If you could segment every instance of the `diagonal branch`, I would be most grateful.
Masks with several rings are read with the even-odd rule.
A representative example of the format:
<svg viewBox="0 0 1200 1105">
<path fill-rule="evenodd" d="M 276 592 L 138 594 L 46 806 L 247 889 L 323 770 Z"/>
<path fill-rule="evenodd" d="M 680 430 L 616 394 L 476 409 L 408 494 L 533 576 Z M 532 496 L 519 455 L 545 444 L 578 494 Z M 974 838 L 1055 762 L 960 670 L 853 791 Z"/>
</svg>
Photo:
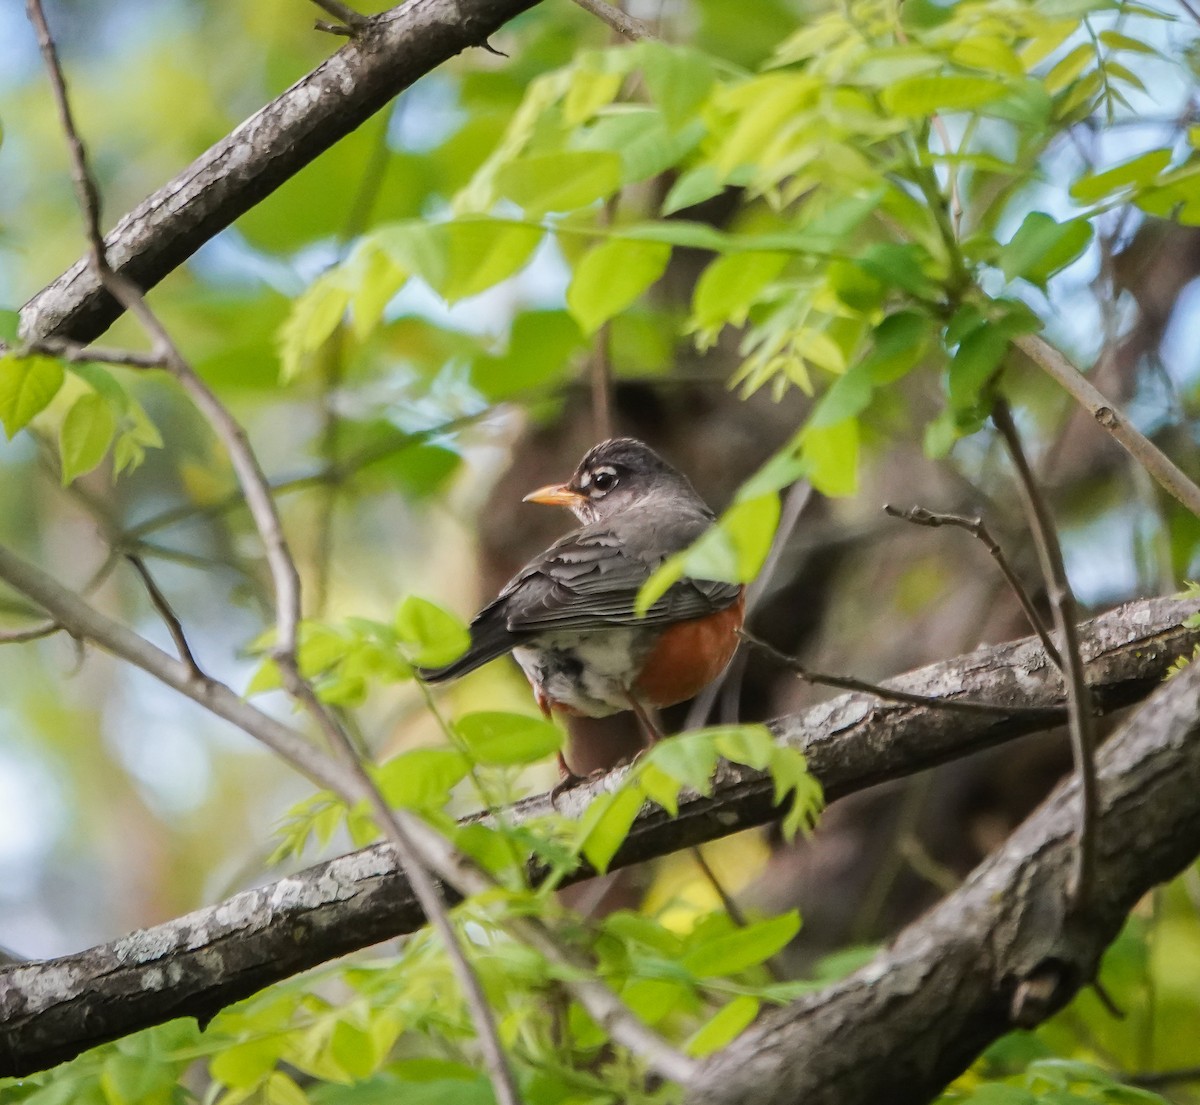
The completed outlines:
<svg viewBox="0 0 1200 1105">
<path fill-rule="evenodd" d="M 226 1005 L 311 966 L 422 926 L 424 917 L 389 848 L 378 844 L 117 942 L 44 963 L 30 963 L 0 974 L 0 1075 L 28 1073 L 73 1056 L 98 1043 L 181 1015 L 206 1019 Z M 802 749 L 830 801 L 885 780 L 901 777 L 1048 726 L 1028 711 L 1009 717 L 968 716 L 926 707 L 882 704 L 868 695 L 848 694 L 772 724 L 779 739 Z M 1195 611 L 1195 602 L 1156 598 L 1126 605 L 1079 627 L 1097 707 L 1109 711 L 1139 700 L 1156 688 L 1172 661 L 1200 643 L 1200 630 L 1183 628 L 1181 622 Z M 710 798 L 684 792 L 675 818 L 656 808 L 644 808 L 612 866 L 629 865 L 765 823 L 776 816 L 771 779 L 745 768 L 721 765 Z M 1034 637 L 948 660 L 889 681 L 893 687 L 927 695 L 963 693 L 1027 707 L 1061 707 L 1062 680 Z M 620 771 L 562 795 L 559 806 L 575 816 L 622 776 Z M 503 812 L 507 822 L 516 824 L 551 813 L 548 796 L 540 795 Z M 159 663 L 181 669 L 179 662 L 158 651 Z M 5 556 L 0 549 L 0 578 L 5 578 Z M 255 708 L 232 696 L 247 711 Z"/>
<path fill-rule="evenodd" d="M 1195 515 L 1200 517 L 1200 487 L 1139 431 L 1119 409 L 1115 406 L 1058 350 L 1038 334 L 1018 337 L 1014 343 L 1021 352 L 1062 387 L 1172 496 Z"/>
<path fill-rule="evenodd" d="M 118 222 L 105 239 L 105 251 L 114 270 L 145 291 L 155 286 L 201 247 L 421 77 L 461 51 L 482 44 L 507 21 L 536 4 L 538 0 L 411 0 L 372 18 L 369 27 L 224 138 Z M 84 257 L 30 300 L 21 310 L 21 333 L 26 340 L 60 337 L 86 342 L 100 336 L 122 311 Z"/>
<path fill-rule="evenodd" d="M 1150 888 L 1178 874 L 1200 854 L 1200 665 L 1192 665 L 1159 689 L 1104 747 L 1098 758 L 1102 799 L 1097 827 L 1097 878 L 1086 924 L 1076 923 L 1065 889 L 1075 862 L 1076 780 L 1065 782 L 960 889 L 911 926 L 869 964 L 842 981 L 766 1017 L 704 1065 L 692 1105 L 856 1105 L 860 1102 L 917 1105 L 930 1101 L 992 1041 L 1014 1028 L 1032 1027 L 1063 1007 L 1097 972 L 1102 953 L 1119 932 L 1129 911 Z"/>
</svg>

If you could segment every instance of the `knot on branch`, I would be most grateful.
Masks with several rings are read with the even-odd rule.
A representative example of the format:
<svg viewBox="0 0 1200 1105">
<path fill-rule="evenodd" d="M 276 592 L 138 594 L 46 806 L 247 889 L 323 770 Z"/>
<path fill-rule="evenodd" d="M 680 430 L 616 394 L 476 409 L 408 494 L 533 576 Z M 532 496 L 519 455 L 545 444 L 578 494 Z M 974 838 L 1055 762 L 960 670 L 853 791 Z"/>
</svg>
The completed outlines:
<svg viewBox="0 0 1200 1105">
<path fill-rule="evenodd" d="M 1022 979 L 1017 982 L 1010 1001 L 1009 1016 L 1013 1025 L 1022 1028 L 1033 1028 L 1063 1007 L 1078 988 L 1079 972 L 1076 966 L 1060 958 L 1048 957 L 1041 961 Z"/>
</svg>

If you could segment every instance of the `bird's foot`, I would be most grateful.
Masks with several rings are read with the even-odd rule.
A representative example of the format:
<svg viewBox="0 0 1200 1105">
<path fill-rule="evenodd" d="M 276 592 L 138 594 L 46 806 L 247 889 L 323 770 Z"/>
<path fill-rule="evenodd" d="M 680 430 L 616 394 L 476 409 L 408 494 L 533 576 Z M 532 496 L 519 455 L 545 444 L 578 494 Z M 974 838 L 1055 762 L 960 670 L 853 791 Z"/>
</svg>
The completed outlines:
<svg viewBox="0 0 1200 1105">
<path fill-rule="evenodd" d="M 576 774 L 568 770 L 563 775 L 559 782 L 549 791 L 549 798 L 551 806 L 557 811 L 557 800 L 561 795 L 578 786 L 596 781 L 605 776 L 609 769 L 599 768 L 591 772 L 585 776 Z"/>
</svg>

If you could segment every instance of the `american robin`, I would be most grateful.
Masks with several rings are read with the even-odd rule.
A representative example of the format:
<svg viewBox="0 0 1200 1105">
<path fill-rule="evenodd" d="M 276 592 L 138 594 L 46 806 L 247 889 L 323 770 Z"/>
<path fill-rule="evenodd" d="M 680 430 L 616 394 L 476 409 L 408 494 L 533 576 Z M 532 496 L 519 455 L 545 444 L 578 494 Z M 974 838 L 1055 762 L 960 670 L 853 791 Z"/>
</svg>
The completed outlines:
<svg viewBox="0 0 1200 1105">
<path fill-rule="evenodd" d="M 525 501 L 569 507 L 583 524 L 526 565 L 470 623 L 471 645 L 459 659 L 441 668 L 420 671 L 427 682 L 452 680 L 511 650 L 531 683 L 538 705 L 548 717 L 553 709 L 594 718 L 633 709 L 651 742 L 660 735 L 648 711 L 687 700 L 722 673 L 734 653 L 744 612 L 744 588 L 734 583 L 686 578 L 677 581 L 640 617 L 634 607 L 641 586 L 669 556 L 688 547 L 712 525 L 714 516 L 687 479 L 643 443 L 633 438 L 613 438 L 594 447 L 584 456 L 569 482 L 543 487 L 525 496 Z M 564 775 L 572 774 L 560 755 Z"/>
</svg>

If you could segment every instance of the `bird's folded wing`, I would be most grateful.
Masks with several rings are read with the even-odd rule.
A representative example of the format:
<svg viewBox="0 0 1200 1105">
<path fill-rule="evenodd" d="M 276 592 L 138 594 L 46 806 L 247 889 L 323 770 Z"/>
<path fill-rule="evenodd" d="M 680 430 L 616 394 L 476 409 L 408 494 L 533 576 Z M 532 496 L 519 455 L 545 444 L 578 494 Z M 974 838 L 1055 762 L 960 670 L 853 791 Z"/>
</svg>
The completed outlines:
<svg viewBox="0 0 1200 1105">
<path fill-rule="evenodd" d="M 700 617 L 724 609 L 736 600 L 741 585 L 716 581 L 685 579 L 676 583 L 640 617 L 635 610 L 636 596 L 657 565 L 627 554 L 612 535 L 584 530 L 568 536 L 512 580 L 502 593 L 508 630 L 519 634 L 578 628 L 599 628 L 605 625 L 657 625 Z"/>
</svg>

